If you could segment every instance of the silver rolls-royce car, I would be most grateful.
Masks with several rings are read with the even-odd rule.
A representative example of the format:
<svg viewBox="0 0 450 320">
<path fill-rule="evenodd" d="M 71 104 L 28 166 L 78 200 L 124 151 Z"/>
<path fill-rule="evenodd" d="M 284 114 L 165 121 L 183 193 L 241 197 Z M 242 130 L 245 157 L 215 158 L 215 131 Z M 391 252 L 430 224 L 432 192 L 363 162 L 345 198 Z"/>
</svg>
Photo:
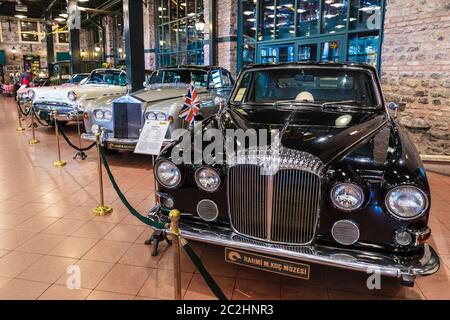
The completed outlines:
<svg viewBox="0 0 450 320">
<path fill-rule="evenodd" d="M 117 69 L 97 69 L 92 71 L 88 78 L 84 80 L 78 85 L 65 85 L 48 87 L 37 90 L 30 90 L 29 94 L 33 101 L 33 107 L 41 120 L 51 123 L 50 113 L 55 109 L 58 113 L 58 120 L 64 123 L 77 119 L 82 120 L 82 116 L 84 108 L 89 102 L 100 97 L 118 97 L 126 93 L 127 89 L 127 81 L 125 71 Z"/>
<path fill-rule="evenodd" d="M 198 93 L 201 106 L 200 110 L 195 119 L 199 121 L 217 113 L 221 104 L 225 104 L 234 83 L 233 79 L 229 71 L 223 68 L 212 66 L 177 66 L 164 68 L 154 71 L 144 85 L 145 88 L 119 99 L 117 97 L 107 96 L 91 101 L 85 109 L 84 118 L 86 133 L 82 136 L 84 140 L 95 141 L 95 134 L 101 131 L 103 132 L 101 139 L 107 149 L 133 151 L 139 138 L 141 130 L 146 120 L 158 120 L 170 122 L 169 128 L 163 146 L 174 140 L 172 134 L 176 129 L 188 127 L 188 123 L 178 117 L 180 110 L 185 101 L 190 82 L 194 84 Z"/>
</svg>

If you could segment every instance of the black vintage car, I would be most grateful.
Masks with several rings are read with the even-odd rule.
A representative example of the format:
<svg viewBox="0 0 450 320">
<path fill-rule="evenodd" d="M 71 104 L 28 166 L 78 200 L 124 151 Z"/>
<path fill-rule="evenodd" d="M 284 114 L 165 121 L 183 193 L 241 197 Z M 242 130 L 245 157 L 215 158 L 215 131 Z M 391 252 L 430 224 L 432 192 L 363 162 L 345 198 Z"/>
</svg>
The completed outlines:
<svg viewBox="0 0 450 320">
<path fill-rule="evenodd" d="M 224 133 L 229 129 L 279 130 L 280 146 L 276 149 L 260 140 L 255 148 L 246 140 L 243 151 L 228 159 L 207 164 L 203 162 L 175 161 L 173 151 L 184 141 L 183 137 L 165 148 L 156 161 L 154 170 L 157 183 L 157 204 L 149 216 L 166 221 L 170 209 L 175 208 L 181 212 L 180 227 L 185 238 L 237 249 L 252 254 L 277 257 L 284 261 L 321 264 L 365 272 L 377 269 L 382 276 L 399 278 L 404 285 L 413 285 L 416 276 L 431 275 L 439 269 L 439 259 L 433 248 L 425 243 L 431 232 L 427 225 L 430 211 L 430 192 L 425 171 L 417 151 L 403 128 L 396 121 L 396 103 L 385 104 L 376 70 L 371 66 L 356 64 L 318 63 L 291 63 L 274 65 L 253 65 L 243 69 L 227 104 L 218 115 L 206 119 L 200 127 L 191 132 L 192 137 L 214 128 Z M 240 258 L 238 250 L 231 260 Z M 189 152 L 179 147 L 176 153 Z M 278 170 L 266 171 L 275 164 Z M 203 142 L 203 149 L 209 143 Z"/>
</svg>

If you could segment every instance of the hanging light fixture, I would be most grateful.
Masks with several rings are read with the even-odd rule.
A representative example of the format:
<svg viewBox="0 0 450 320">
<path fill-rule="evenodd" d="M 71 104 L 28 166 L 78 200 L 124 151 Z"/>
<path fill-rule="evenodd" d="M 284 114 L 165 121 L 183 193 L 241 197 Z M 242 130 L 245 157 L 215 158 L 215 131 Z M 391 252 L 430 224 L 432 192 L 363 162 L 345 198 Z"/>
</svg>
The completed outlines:
<svg viewBox="0 0 450 320">
<path fill-rule="evenodd" d="M 195 27 L 198 32 L 203 32 L 205 30 L 205 26 L 206 24 L 203 18 L 201 18 L 197 20 L 195 24 Z"/>
</svg>

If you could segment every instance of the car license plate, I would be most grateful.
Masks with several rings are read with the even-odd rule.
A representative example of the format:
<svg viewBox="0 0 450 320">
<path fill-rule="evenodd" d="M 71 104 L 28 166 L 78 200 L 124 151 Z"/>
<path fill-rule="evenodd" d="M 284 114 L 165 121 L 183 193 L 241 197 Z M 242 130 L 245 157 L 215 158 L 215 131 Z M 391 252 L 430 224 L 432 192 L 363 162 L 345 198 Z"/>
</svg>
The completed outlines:
<svg viewBox="0 0 450 320">
<path fill-rule="evenodd" d="M 289 261 L 245 251 L 229 248 L 225 248 L 225 260 L 230 263 L 266 271 L 303 279 L 309 280 L 310 274 L 310 265 Z"/>
</svg>

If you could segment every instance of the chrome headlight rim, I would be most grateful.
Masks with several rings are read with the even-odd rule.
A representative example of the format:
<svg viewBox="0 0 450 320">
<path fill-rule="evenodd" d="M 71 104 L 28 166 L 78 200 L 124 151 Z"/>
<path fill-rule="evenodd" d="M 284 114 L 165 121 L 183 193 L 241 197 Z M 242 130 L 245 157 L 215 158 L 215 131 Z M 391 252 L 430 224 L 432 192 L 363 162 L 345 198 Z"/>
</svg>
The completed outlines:
<svg viewBox="0 0 450 320">
<path fill-rule="evenodd" d="M 337 182 L 332 188 L 329 196 L 331 200 L 332 205 L 337 209 L 346 212 L 354 212 L 362 208 L 366 200 L 364 189 L 360 186 L 354 183 L 348 182 Z M 361 200 L 359 204 L 356 207 L 352 208 L 346 208 L 339 204 L 339 202 L 335 199 L 334 194 L 337 188 L 342 186 L 348 186 L 356 189 L 361 195 Z"/>
<path fill-rule="evenodd" d="M 178 166 L 171 161 L 166 159 L 161 159 L 163 160 L 159 160 L 155 163 L 154 170 L 154 175 L 159 184 L 168 189 L 174 189 L 178 188 L 181 184 L 183 180 L 183 176 L 182 172 Z M 178 171 L 179 177 L 174 185 L 169 185 L 162 181 L 161 180 L 158 174 L 158 170 L 160 166 L 165 163 L 167 163 L 173 166 Z"/>
<path fill-rule="evenodd" d="M 156 120 L 161 121 L 167 121 L 168 117 L 166 113 L 162 112 L 156 112 Z M 162 116 L 162 119 L 158 118 L 161 116 Z"/>
<path fill-rule="evenodd" d="M 145 114 L 145 120 L 154 121 L 152 120 L 157 120 L 157 116 L 155 112 L 151 111 L 147 112 Z M 151 118 L 149 118 L 150 115 L 154 116 Z"/>
<path fill-rule="evenodd" d="M 70 91 L 67 96 L 69 101 L 73 102 L 77 101 L 77 96 L 75 92 L 74 91 Z"/>
<path fill-rule="evenodd" d="M 105 110 L 101 109 L 94 109 L 92 113 L 93 113 L 94 119 L 98 121 L 104 121 L 105 119 Z M 101 117 L 99 117 L 98 118 L 97 113 L 100 113 L 101 115 Z"/>
<path fill-rule="evenodd" d="M 209 193 L 213 193 L 217 191 L 220 187 L 222 183 L 222 179 L 220 174 L 217 170 L 210 166 L 202 166 L 198 168 L 197 168 L 194 173 L 194 178 L 197 185 L 197 187 L 198 187 L 202 190 Z M 214 172 L 217 176 L 218 179 L 218 183 L 216 187 L 212 189 L 209 189 L 205 187 L 200 183 L 199 178 L 199 174 L 200 174 L 202 170 L 210 170 Z"/>
<path fill-rule="evenodd" d="M 108 110 L 104 110 L 103 114 L 105 122 L 106 121 L 112 121 L 113 119 L 112 111 Z"/>
<path fill-rule="evenodd" d="M 418 187 L 414 185 L 408 184 L 401 184 L 403 185 L 398 185 L 389 189 L 384 198 L 384 205 L 388 213 L 396 219 L 403 221 L 410 221 L 415 220 L 423 216 L 427 212 L 429 208 L 430 202 L 428 195 L 421 189 Z M 397 213 L 393 210 L 392 209 L 389 204 L 389 196 L 395 191 L 402 188 L 411 188 L 416 190 L 423 197 L 424 203 L 424 207 L 421 211 L 421 212 L 414 216 L 410 217 L 401 216 L 401 215 Z"/>
</svg>

